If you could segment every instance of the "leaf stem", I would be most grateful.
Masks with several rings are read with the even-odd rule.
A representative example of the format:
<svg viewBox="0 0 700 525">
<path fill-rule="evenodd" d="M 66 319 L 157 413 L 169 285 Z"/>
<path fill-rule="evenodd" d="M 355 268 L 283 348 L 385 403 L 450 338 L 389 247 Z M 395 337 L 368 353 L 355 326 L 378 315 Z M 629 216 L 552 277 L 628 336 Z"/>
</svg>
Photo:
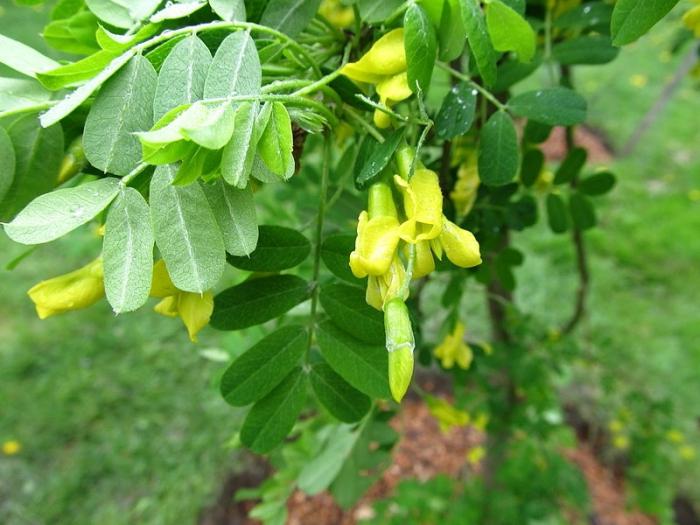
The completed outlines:
<svg viewBox="0 0 700 525">
<path fill-rule="evenodd" d="M 493 104 L 500 110 L 507 110 L 507 105 L 504 104 L 499 100 L 489 91 L 466 75 L 454 69 L 447 64 L 440 62 L 436 62 L 437 66 L 447 72 L 470 85 L 480 93 L 486 99 Z"/>
<path fill-rule="evenodd" d="M 308 348 L 310 349 L 313 343 L 317 310 L 318 310 L 319 290 L 318 282 L 320 273 L 321 255 L 321 250 L 328 191 L 332 137 L 331 133 L 326 133 L 323 148 L 323 158 L 319 196 L 319 200 L 315 234 L 314 241 L 314 252 L 312 282 L 314 286 L 311 299 L 311 306 L 309 326 L 309 333 Z"/>
</svg>

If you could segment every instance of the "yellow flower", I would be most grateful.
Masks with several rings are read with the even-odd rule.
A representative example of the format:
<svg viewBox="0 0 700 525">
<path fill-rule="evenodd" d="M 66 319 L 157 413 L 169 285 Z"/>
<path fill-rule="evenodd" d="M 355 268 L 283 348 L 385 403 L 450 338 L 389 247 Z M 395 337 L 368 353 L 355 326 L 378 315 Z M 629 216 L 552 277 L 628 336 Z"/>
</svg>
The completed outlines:
<svg viewBox="0 0 700 525">
<path fill-rule="evenodd" d="M 434 239 L 440 235 L 443 226 L 442 215 L 442 195 L 437 174 L 431 170 L 425 169 L 417 169 L 409 182 L 396 174 L 393 181 L 403 194 L 404 209 L 407 219 L 401 226 L 400 233 L 402 240 L 411 243 Z"/>
<path fill-rule="evenodd" d="M 551 170 L 543 169 L 538 176 L 534 184 L 534 188 L 537 192 L 542 193 L 546 193 L 550 191 L 553 185 L 554 178 L 554 174 Z"/>
<path fill-rule="evenodd" d="M 345 6 L 338 0 L 323 0 L 319 8 L 319 13 L 334 26 L 339 29 L 344 29 L 353 25 L 355 18 L 353 8 L 350 6 Z"/>
<path fill-rule="evenodd" d="M 478 171 L 477 163 L 475 155 L 470 155 L 469 159 L 460 165 L 457 175 L 458 179 L 450 195 L 450 198 L 454 204 L 458 217 L 465 217 L 471 210 L 476 200 L 478 189 L 480 182 Z"/>
<path fill-rule="evenodd" d="M 640 74 L 635 74 L 630 77 L 630 84 L 635 87 L 640 88 L 641 88 L 645 87 L 648 83 L 648 78 L 646 75 Z"/>
<path fill-rule="evenodd" d="M 389 32 L 380 38 L 359 61 L 347 64 L 341 69 L 341 73 L 356 82 L 374 84 L 380 97 L 380 102 L 388 107 L 410 97 L 412 93 L 407 81 L 407 65 L 404 44 L 404 31 L 402 27 Z M 375 125 L 381 129 L 390 126 L 391 120 L 387 114 L 377 109 L 374 115 Z"/>
<path fill-rule="evenodd" d="M 624 430 L 624 425 L 618 420 L 614 419 L 609 422 L 608 427 L 611 432 L 615 434 L 620 433 Z"/>
<path fill-rule="evenodd" d="M 695 38 L 700 38 L 700 5 L 699 5 L 692 8 L 684 14 L 683 18 L 683 22 L 687 28 L 694 32 Z"/>
<path fill-rule="evenodd" d="M 486 455 L 486 449 L 482 446 L 478 446 L 469 450 L 467 454 L 467 460 L 470 465 L 475 466 L 479 464 Z"/>
<path fill-rule="evenodd" d="M 35 304 L 36 310 L 40 319 L 44 319 L 54 315 L 73 310 L 85 308 L 92 305 L 104 296 L 103 270 L 102 259 L 98 258 L 87 265 L 72 272 L 43 281 L 35 285 L 28 291 L 28 295 Z"/>
<path fill-rule="evenodd" d="M 619 434 L 614 436 L 612 444 L 614 448 L 621 450 L 625 450 L 629 448 L 630 444 L 628 436 L 623 435 Z"/>
<path fill-rule="evenodd" d="M 435 268 L 435 264 L 432 253 L 430 243 L 429 241 L 422 241 L 415 244 L 416 252 L 412 278 L 415 279 L 419 279 L 433 272 Z"/>
<path fill-rule="evenodd" d="M 197 334 L 208 324 L 214 308 L 213 295 L 210 291 L 200 294 L 182 291 L 176 288 L 170 278 L 163 260 L 159 260 L 154 264 L 152 285 L 150 295 L 154 297 L 159 297 L 163 299 L 155 306 L 154 310 L 161 315 L 172 317 L 180 317 L 187 329 L 189 337 L 192 342 L 197 342 Z"/>
<path fill-rule="evenodd" d="M 471 349 L 464 340 L 465 326 L 460 322 L 458 322 L 452 332 L 446 336 L 442 343 L 435 348 L 434 353 L 436 357 L 441 361 L 443 367 L 447 369 L 453 368 L 455 363 L 462 369 L 468 369 L 473 359 L 473 353 Z"/>
<path fill-rule="evenodd" d="M 2 449 L 4 455 L 10 456 L 18 454 L 21 450 L 22 446 L 18 441 L 14 440 L 10 440 L 3 442 Z"/>
<path fill-rule="evenodd" d="M 696 457 L 696 451 L 693 447 L 688 445 L 684 445 L 679 448 L 678 452 L 680 456 L 683 460 L 690 461 L 694 460 Z"/>
<path fill-rule="evenodd" d="M 425 397 L 430 413 L 438 422 L 441 431 L 446 432 L 453 428 L 466 426 L 470 420 L 469 414 L 465 411 L 458 409 L 447 401 L 443 399 L 427 395 Z"/>
<path fill-rule="evenodd" d="M 488 423 L 489 419 L 488 415 L 484 413 L 479 413 L 471 425 L 477 430 L 481 432 L 485 430 Z"/>
<path fill-rule="evenodd" d="M 685 436 L 679 431 L 675 429 L 674 429 L 667 431 L 666 436 L 667 440 L 673 443 L 679 444 L 684 442 L 685 440 Z"/>
<path fill-rule="evenodd" d="M 391 188 L 385 183 L 376 183 L 371 186 L 369 192 L 369 212 L 363 211 L 359 216 L 355 249 L 350 256 L 350 266 L 353 273 L 357 278 L 362 278 L 368 275 L 377 276 L 384 275 L 389 269 L 392 264 L 399 241 L 399 225 Z"/>
</svg>

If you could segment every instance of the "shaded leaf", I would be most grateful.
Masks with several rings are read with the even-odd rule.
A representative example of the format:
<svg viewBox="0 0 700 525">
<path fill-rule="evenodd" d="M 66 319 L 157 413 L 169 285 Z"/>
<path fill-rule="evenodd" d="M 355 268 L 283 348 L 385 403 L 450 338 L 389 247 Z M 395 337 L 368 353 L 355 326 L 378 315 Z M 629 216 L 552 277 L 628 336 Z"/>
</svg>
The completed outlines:
<svg viewBox="0 0 700 525">
<path fill-rule="evenodd" d="M 561 87 L 531 91 L 517 95 L 509 100 L 508 106 L 513 113 L 551 126 L 571 126 L 585 121 L 587 112 L 587 102 L 583 97 L 573 90 Z"/>
<path fill-rule="evenodd" d="M 215 308 L 211 320 L 211 325 L 215 328 L 223 330 L 237 330 L 263 323 L 278 317 L 300 303 L 308 299 L 310 291 L 308 283 L 299 277 L 291 275 L 273 275 L 273 276 L 251 279 L 233 287 L 227 289 L 215 296 Z"/>
<path fill-rule="evenodd" d="M 359 421 L 370 410 L 371 402 L 368 397 L 354 388 L 339 375 L 325 362 L 312 364 L 309 377 L 312 387 L 319 401 L 331 414 L 339 420 L 348 423 Z"/>
<path fill-rule="evenodd" d="M 445 139 L 452 139 L 458 136 L 466 134 L 470 129 L 474 121 L 478 91 L 467 83 L 462 82 L 455 85 L 445 97 L 442 104 L 435 121 L 436 130 L 439 137 Z"/>
<path fill-rule="evenodd" d="M 408 85 L 415 91 L 421 90 L 425 93 L 429 88 L 435 61 L 437 57 L 437 36 L 434 27 L 425 11 L 419 4 L 411 3 L 406 11 L 404 18 L 404 29 L 405 33 L 404 42 L 407 64 Z"/>
<path fill-rule="evenodd" d="M 384 321 L 382 313 L 369 306 L 366 302 L 364 291 L 357 287 L 339 283 L 333 283 L 322 286 L 319 298 L 324 310 L 337 326 L 356 337 L 360 340 L 372 344 L 380 344 L 384 343 L 385 334 L 384 329 Z"/>
<path fill-rule="evenodd" d="M 497 186 L 507 184 L 515 178 L 519 165 L 519 151 L 516 131 L 511 117 L 505 111 L 498 111 L 491 116 L 481 131 L 478 165 L 480 179 L 485 185 Z"/>
<path fill-rule="evenodd" d="M 295 230 L 279 226 L 260 226 L 257 246 L 249 257 L 239 256 L 232 256 L 228 257 L 229 264 L 244 270 L 260 272 L 277 272 L 297 266 L 307 258 L 311 249 L 310 243 L 302 234 Z"/>
</svg>

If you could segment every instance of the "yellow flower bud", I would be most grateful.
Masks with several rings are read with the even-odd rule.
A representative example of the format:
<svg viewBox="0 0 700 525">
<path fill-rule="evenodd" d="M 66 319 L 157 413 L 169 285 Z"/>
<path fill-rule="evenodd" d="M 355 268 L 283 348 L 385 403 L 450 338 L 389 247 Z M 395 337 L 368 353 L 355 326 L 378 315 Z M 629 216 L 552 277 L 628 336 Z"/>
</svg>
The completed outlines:
<svg viewBox="0 0 700 525">
<path fill-rule="evenodd" d="M 429 241 L 422 241 L 415 244 L 416 254 L 412 277 L 414 279 L 419 279 L 432 273 L 435 269 L 435 264 Z"/>
<path fill-rule="evenodd" d="M 389 366 L 388 372 L 390 389 L 393 397 L 398 403 L 402 400 L 410 384 L 414 365 L 413 351 L 415 347 L 415 343 L 408 309 L 402 299 L 396 298 L 386 303 L 384 311 L 384 319 L 386 338 L 386 348 L 388 352 Z"/>
<path fill-rule="evenodd" d="M 351 27 L 355 20 L 353 8 L 350 6 L 345 6 L 338 0 L 323 0 L 319 8 L 319 12 L 330 24 L 339 29 L 343 29 Z"/>
<path fill-rule="evenodd" d="M 449 260 L 457 266 L 464 268 L 469 268 L 481 264 L 480 248 L 478 242 L 472 233 L 459 227 L 447 219 L 443 215 L 443 226 L 439 241 L 443 248 Z"/>
<path fill-rule="evenodd" d="M 395 256 L 387 272 L 379 276 L 370 275 L 368 279 L 366 295 L 366 302 L 378 310 L 383 310 L 386 302 L 394 297 L 398 297 L 403 287 L 406 277 L 406 271 L 399 257 Z M 408 289 L 406 288 L 400 297 L 405 300 L 408 296 Z"/>
<path fill-rule="evenodd" d="M 98 258 L 84 267 L 69 273 L 38 283 L 28 291 L 28 295 L 35 304 L 36 310 L 40 320 L 51 316 L 72 310 L 82 309 L 92 305 L 104 296 L 103 270 L 102 259 Z"/>
</svg>

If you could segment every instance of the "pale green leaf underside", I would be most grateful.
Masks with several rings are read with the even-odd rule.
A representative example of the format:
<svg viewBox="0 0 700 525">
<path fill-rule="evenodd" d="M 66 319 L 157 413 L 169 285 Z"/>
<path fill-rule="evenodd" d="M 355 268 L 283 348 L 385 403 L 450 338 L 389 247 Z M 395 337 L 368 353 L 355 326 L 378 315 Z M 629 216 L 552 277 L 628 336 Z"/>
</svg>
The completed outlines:
<svg viewBox="0 0 700 525">
<path fill-rule="evenodd" d="M 58 63 L 42 54 L 30 47 L 22 43 L 0 34 L 0 63 L 5 65 L 18 72 L 31 77 L 35 77 L 37 73 L 50 70 L 60 66 Z"/>
<path fill-rule="evenodd" d="M 13 221 L 5 226 L 5 230 L 8 236 L 15 241 L 25 244 L 39 244 L 54 240 L 64 235 L 92 219 L 114 199 L 119 190 L 118 180 L 114 178 L 104 178 L 72 188 L 61 189 L 40 196 L 35 199 L 15 217 Z"/>
<path fill-rule="evenodd" d="M 214 183 L 203 185 L 208 200 L 221 230 L 226 251 L 232 255 L 241 256 L 249 256 L 256 248 L 259 234 L 253 193 L 251 187 L 241 190 L 230 186 L 221 179 L 217 179 Z"/>
<path fill-rule="evenodd" d="M 154 240 L 148 204 L 137 190 L 128 187 L 123 189 L 111 207 L 107 216 L 103 249 L 104 279 L 106 296 L 114 311 L 118 313 L 133 311 L 142 306 L 147 300 L 151 286 Z"/>
<path fill-rule="evenodd" d="M 136 56 L 131 59 L 127 66 L 105 84 L 98 95 L 88 115 L 85 125 L 83 140 L 86 157 L 92 165 L 105 173 L 109 172 L 118 175 L 126 175 L 138 165 L 141 159 L 141 147 L 138 139 L 133 133 L 148 130 L 153 124 L 153 112 L 152 105 L 157 79 L 156 73 L 150 62 L 142 56 Z"/>
<path fill-rule="evenodd" d="M 174 284 L 181 290 L 199 293 L 209 290 L 217 283 L 223 272 L 225 261 L 225 251 L 221 233 L 205 195 L 199 184 L 192 184 L 185 186 L 172 186 L 177 168 L 171 164 L 157 167 L 152 179 L 150 195 L 151 217 L 153 223 L 156 243 L 162 255 Z"/>
</svg>

